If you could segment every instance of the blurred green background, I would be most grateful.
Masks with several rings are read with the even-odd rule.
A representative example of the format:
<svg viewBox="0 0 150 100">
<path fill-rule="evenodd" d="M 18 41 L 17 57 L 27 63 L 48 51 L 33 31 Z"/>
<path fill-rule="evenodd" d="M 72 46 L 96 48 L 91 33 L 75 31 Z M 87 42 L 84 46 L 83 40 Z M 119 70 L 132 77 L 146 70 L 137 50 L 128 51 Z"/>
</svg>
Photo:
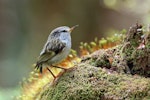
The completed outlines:
<svg viewBox="0 0 150 100">
<path fill-rule="evenodd" d="M 78 45 L 79 47 L 80 42 L 88 42 L 94 40 L 95 37 L 101 38 L 102 37 L 110 36 L 111 31 L 116 30 L 128 29 L 130 26 L 138 21 L 138 22 L 146 24 L 150 23 L 150 1 L 146 0 L 142 1 L 143 0 L 0 0 L 0 100 L 11 100 L 13 96 L 20 94 L 19 83 L 22 81 L 23 77 L 27 77 L 29 73 L 33 70 L 32 64 L 34 64 L 43 46 L 46 41 L 50 31 L 57 27 L 65 25 L 70 26 L 70 27 L 74 25 L 79 24 L 80 27 L 73 31 L 72 35 L 73 49 L 78 50 Z"/>
</svg>

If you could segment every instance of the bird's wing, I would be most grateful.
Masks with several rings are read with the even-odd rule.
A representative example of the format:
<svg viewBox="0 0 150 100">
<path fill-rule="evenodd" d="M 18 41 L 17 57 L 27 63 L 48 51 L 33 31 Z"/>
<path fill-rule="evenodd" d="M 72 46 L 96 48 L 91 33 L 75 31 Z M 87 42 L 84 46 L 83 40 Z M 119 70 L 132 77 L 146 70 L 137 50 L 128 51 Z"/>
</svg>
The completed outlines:
<svg viewBox="0 0 150 100">
<path fill-rule="evenodd" d="M 45 62 L 50 59 L 54 57 L 55 55 L 60 53 L 64 48 L 66 45 L 66 43 L 64 43 L 57 39 L 58 40 L 54 39 L 56 40 L 50 40 L 52 41 L 48 42 L 47 43 L 44 48 L 46 48 L 44 50 L 39 57 L 37 64 L 38 63 Z"/>
</svg>

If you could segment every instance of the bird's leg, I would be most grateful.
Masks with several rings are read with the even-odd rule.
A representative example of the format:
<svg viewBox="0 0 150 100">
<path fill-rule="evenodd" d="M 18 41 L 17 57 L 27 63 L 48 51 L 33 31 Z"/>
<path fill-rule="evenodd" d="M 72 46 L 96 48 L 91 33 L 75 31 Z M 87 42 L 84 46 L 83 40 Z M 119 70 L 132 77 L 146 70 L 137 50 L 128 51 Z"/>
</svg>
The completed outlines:
<svg viewBox="0 0 150 100">
<path fill-rule="evenodd" d="M 56 77 L 51 70 L 47 67 L 47 70 L 51 73 L 54 78 L 55 80 L 56 78 Z"/>
<path fill-rule="evenodd" d="M 58 77 L 62 75 L 64 73 L 73 69 L 75 68 L 73 67 L 69 68 L 65 68 L 53 65 L 51 66 L 62 69 L 64 70 L 60 72 L 56 77 Z"/>
<path fill-rule="evenodd" d="M 74 69 L 74 67 L 69 68 L 65 68 L 53 65 L 51 66 L 58 68 L 65 70 L 64 71 L 64 72 Z"/>
<path fill-rule="evenodd" d="M 62 76 L 62 74 L 66 72 L 67 70 L 67 68 L 59 67 L 60 66 L 50 65 L 53 67 L 62 69 L 64 70 L 60 72 L 56 77 L 56 78 Z"/>
<path fill-rule="evenodd" d="M 52 66 L 57 68 L 64 69 L 66 72 L 67 68 L 65 68 L 57 66 L 52 65 Z"/>
<path fill-rule="evenodd" d="M 52 86 L 56 84 L 57 84 L 59 76 L 60 76 L 64 73 L 62 72 L 58 74 L 60 75 L 55 76 L 51 70 L 47 67 L 47 70 L 51 73 L 54 78 L 54 80 L 50 83 Z"/>
</svg>

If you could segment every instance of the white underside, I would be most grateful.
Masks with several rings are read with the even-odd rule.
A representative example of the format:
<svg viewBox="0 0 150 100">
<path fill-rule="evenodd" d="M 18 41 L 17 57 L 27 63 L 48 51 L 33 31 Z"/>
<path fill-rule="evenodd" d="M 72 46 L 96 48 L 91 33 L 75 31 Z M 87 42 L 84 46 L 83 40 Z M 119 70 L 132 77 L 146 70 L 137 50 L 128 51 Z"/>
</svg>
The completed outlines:
<svg viewBox="0 0 150 100">
<path fill-rule="evenodd" d="M 48 65 L 55 64 L 59 63 L 68 56 L 69 52 L 70 52 L 71 46 L 69 47 L 65 47 L 62 52 L 53 57 L 52 59 L 48 61 Z"/>
</svg>

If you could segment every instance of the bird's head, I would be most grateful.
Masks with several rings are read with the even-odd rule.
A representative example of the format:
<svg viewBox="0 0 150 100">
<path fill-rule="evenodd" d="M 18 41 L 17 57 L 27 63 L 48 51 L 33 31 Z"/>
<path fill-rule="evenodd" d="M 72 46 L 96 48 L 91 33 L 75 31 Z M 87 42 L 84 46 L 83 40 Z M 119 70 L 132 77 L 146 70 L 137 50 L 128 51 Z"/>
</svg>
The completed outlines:
<svg viewBox="0 0 150 100">
<path fill-rule="evenodd" d="M 60 35 L 61 34 L 68 33 L 69 34 L 79 25 L 76 25 L 72 27 L 71 28 L 67 26 L 62 26 L 54 29 L 51 33 L 51 35 L 56 36 Z"/>
</svg>

